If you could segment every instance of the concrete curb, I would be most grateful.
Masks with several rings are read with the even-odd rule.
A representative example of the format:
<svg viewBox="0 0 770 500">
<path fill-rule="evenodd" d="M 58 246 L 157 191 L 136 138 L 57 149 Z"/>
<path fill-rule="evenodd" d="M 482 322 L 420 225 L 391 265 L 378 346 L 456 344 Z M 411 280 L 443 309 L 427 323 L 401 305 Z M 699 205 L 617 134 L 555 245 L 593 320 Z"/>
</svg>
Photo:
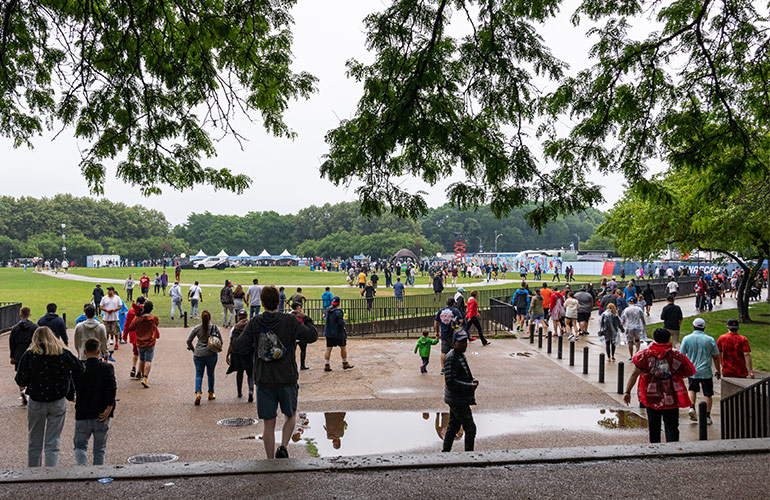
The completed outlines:
<svg viewBox="0 0 770 500">
<path fill-rule="evenodd" d="M 118 465 L 87 467 L 21 469 L 17 470 L 10 469 L 0 470 L 0 484 L 59 481 L 84 481 L 107 477 L 118 479 L 152 479 L 178 477 L 330 471 L 341 472 L 391 469 L 449 467 L 474 467 L 597 461 L 627 459 L 674 458 L 697 456 L 770 453 L 770 438 L 755 439 L 636 445 L 503 450 L 463 453 L 401 454 L 322 458 L 275 460 L 245 460 L 226 462 L 197 462 L 138 465 Z"/>
</svg>

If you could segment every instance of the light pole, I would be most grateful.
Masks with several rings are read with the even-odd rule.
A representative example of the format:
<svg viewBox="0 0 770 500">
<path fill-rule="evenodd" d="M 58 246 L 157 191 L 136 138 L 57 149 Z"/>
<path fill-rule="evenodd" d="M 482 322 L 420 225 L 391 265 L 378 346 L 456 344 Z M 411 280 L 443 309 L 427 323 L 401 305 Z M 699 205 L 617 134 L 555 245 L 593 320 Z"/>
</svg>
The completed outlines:
<svg viewBox="0 0 770 500">
<path fill-rule="evenodd" d="M 500 233 L 497 233 L 497 231 L 495 231 L 495 252 L 496 254 L 498 250 L 497 243 L 498 239 L 504 234 Z"/>
<path fill-rule="evenodd" d="M 580 237 L 579 235 L 575 233 L 575 234 L 572 235 L 575 236 L 577 240 L 576 239 L 577 244 L 575 250 L 576 252 L 579 251 Z"/>
<path fill-rule="evenodd" d="M 62 232 L 62 243 L 63 261 L 66 261 L 66 237 L 65 232 L 66 224 L 62 222 L 61 226 Z"/>
<path fill-rule="evenodd" d="M 480 237 L 476 236 L 476 237 L 479 241 L 479 253 L 483 252 L 483 250 L 482 239 Z"/>
</svg>

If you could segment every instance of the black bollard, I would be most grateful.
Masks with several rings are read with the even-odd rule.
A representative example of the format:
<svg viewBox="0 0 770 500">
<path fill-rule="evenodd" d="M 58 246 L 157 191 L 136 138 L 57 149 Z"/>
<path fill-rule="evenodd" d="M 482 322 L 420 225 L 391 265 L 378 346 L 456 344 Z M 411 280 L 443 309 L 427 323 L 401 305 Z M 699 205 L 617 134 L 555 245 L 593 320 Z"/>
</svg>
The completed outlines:
<svg viewBox="0 0 770 500">
<path fill-rule="evenodd" d="M 704 400 L 698 403 L 698 420 L 699 436 L 699 440 L 708 440 L 707 414 L 707 404 Z"/>
<path fill-rule="evenodd" d="M 184 327 L 187 328 L 188 326 L 188 313 L 186 312 L 185 311 L 183 315 L 184 321 Z"/>
<path fill-rule="evenodd" d="M 557 359 L 562 359 L 563 357 L 563 336 L 559 335 L 557 339 Z"/>
<path fill-rule="evenodd" d="M 66 327 L 67 319 L 66 312 L 64 313 L 62 313 L 62 318 L 65 325 L 65 329 Z"/>
<path fill-rule="evenodd" d="M 618 377 L 617 388 L 617 394 L 624 394 L 624 362 L 620 361 L 617 365 L 617 373 Z"/>
<path fill-rule="evenodd" d="M 589 347 L 584 347 L 583 350 L 583 374 L 588 374 L 589 351 Z"/>
<path fill-rule="evenodd" d="M 548 354 L 552 353 L 552 336 L 551 332 L 548 332 L 547 337 L 547 352 Z"/>
<path fill-rule="evenodd" d="M 542 348 L 543 346 L 543 333 L 542 329 L 539 329 L 538 332 L 538 348 Z"/>
<path fill-rule="evenodd" d="M 530 344 L 534 344 L 534 331 L 530 329 L 529 336 Z"/>
<path fill-rule="evenodd" d="M 569 366 L 574 366 L 575 364 L 575 344 L 574 342 L 570 342 L 569 357 Z"/>
<path fill-rule="evenodd" d="M 605 355 L 606 354 L 602 353 L 599 356 L 599 378 L 598 382 L 600 383 L 604 383 L 605 381 Z"/>
</svg>

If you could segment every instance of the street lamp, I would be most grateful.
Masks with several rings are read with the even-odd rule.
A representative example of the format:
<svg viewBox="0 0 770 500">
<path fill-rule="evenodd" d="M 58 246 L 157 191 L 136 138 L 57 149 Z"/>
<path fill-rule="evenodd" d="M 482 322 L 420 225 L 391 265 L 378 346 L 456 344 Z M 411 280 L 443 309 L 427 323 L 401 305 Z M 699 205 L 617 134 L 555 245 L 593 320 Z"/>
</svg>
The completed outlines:
<svg viewBox="0 0 770 500">
<path fill-rule="evenodd" d="M 580 237 L 579 235 L 575 233 L 575 234 L 572 235 L 575 236 L 577 240 L 576 239 L 577 243 L 575 250 L 576 252 L 579 251 Z"/>
<path fill-rule="evenodd" d="M 476 236 L 476 237 L 479 241 L 479 253 L 483 252 L 483 250 L 482 239 L 480 237 Z"/>
<path fill-rule="evenodd" d="M 504 234 L 500 233 L 497 233 L 497 231 L 495 231 L 495 252 L 496 254 L 498 250 L 497 243 L 498 239 Z"/>
<path fill-rule="evenodd" d="M 66 224 L 62 223 L 61 225 L 62 233 L 62 242 L 63 261 L 66 261 L 66 237 L 65 232 Z"/>
</svg>

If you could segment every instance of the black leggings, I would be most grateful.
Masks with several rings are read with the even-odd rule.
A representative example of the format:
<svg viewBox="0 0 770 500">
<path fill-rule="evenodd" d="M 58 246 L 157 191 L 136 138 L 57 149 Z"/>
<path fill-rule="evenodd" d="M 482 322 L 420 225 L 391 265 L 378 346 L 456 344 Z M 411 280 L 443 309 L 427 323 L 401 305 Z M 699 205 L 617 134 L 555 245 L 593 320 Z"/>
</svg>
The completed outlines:
<svg viewBox="0 0 770 500">
<path fill-rule="evenodd" d="M 610 332 L 604 332 L 605 345 L 608 358 L 614 357 L 615 349 L 616 351 L 616 346 L 614 343 L 614 335 Z"/>
<path fill-rule="evenodd" d="M 298 345 L 300 349 L 300 365 L 301 367 L 305 367 L 307 346 L 307 342 L 302 341 L 298 341 Z"/>
<path fill-rule="evenodd" d="M 476 427 L 470 406 L 466 404 L 464 405 L 450 405 L 450 418 L 443 442 L 442 452 L 447 452 L 451 451 L 452 445 L 457 434 L 462 426 L 465 434 L 465 451 L 473 451 L 475 442 L 476 431 Z"/>
<path fill-rule="evenodd" d="M 679 412 L 678 408 L 661 410 L 657 410 L 647 407 L 646 409 L 648 420 L 649 435 L 650 443 L 661 443 L 661 418 L 665 427 L 666 442 L 679 442 Z"/>
<path fill-rule="evenodd" d="M 478 316 L 474 316 L 467 320 L 466 329 L 470 334 L 470 326 L 475 325 L 477 329 L 479 337 L 484 345 L 488 343 L 486 339 L 483 334 L 482 328 Z"/>
<path fill-rule="evenodd" d="M 253 394 L 254 385 L 252 373 L 247 370 L 241 369 L 236 371 L 236 377 L 237 391 L 240 396 L 242 394 L 242 390 L 243 376 L 246 372 L 247 382 L 247 386 L 249 395 Z"/>
</svg>

